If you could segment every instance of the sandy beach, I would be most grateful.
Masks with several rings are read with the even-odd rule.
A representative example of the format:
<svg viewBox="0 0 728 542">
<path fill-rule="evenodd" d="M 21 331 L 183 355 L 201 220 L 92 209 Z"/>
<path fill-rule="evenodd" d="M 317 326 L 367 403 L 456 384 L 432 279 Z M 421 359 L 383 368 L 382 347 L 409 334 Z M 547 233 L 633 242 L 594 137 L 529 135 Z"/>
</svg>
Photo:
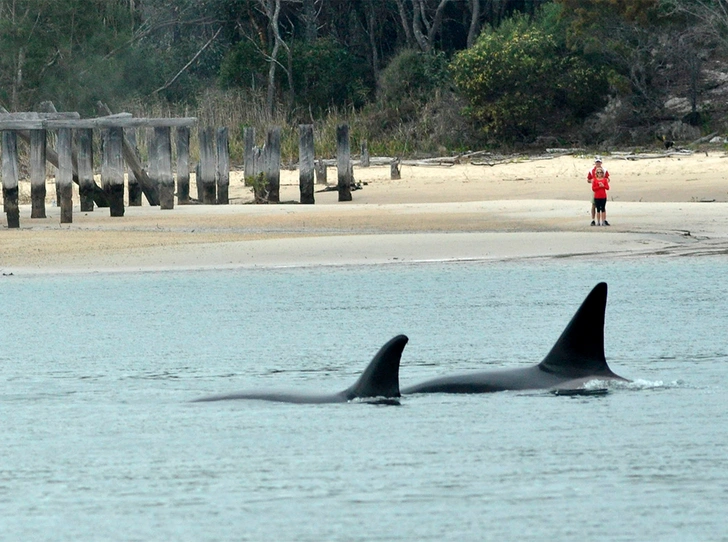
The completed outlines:
<svg viewBox="0 0 728 542">
<path fill-rule="evenodd" d="M 431 166 L 402 165 L 401 180 L 391 180 L 389 166 L 355 167 L 355 178 L 363 187 L 353 192 L 353 201 L 340 203 L 336 191 L 316 192 L 316 205 L 299 205 L 298 171 L 281 171 L 281 205 L 253 205 L 251 190 L 243 185 L 241 172 L 231 172 L 230 206 L 186 205 L 167 210 L 147 206 L 126 208 L 125 217 L 111 218 L 107 208 L 81 214 L 76 196 L 72 224 L 60 224 L 59 209 L 50 204 L 55 187 L 48 185 L 48 219 L 30 219 L 30 204 L 21 205 L 21 229 L 8 229 L 4 212 L 0 217 L 0 273 L 7 274 L 124 271 L 313 265 L 373 264 L 423 261 L 546 258 L 613 258 L 662 256 L 693 256 L 728 253 L 728 157 L 722 149 L 690 154 L 650 155 L 636 159 L 622 155 L 604 155 L 604 164 L 612 175 L 607 210 L 610 227 L 591 227 L 589 211 L 591 190 L 585 175 L 593 164 L 593 155 L 512 159 L 506 162 Z M 336 168 L 329 168 L 328 179 L 335 183 Z M 21 191 L 30 192 L 26 182 L 21 181 Z"/>
</svg>

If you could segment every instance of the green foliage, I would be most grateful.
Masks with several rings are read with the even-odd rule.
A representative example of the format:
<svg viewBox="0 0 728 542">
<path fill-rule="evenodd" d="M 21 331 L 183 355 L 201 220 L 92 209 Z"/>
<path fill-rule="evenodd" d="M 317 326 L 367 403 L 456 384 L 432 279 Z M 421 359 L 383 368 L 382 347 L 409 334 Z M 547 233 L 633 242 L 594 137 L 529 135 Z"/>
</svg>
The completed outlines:
<svg viewBox="0 0 728 542">
<path fill-rule="evenodd" d="M 251 89 L 262 88 L 266 83 L 267 64 L 261 52 L 253 42 L 248 40 L 242 40 L 228 51 L 221 64 L 219 78 L 222 88 L 240 88 Z"/>
<path fill-rule="evenodd" d="M 332 106 L 352 105 L 356 107 L 363 105 L 371 91 L 365 83 L 366 75 L 361 59 L 357 59 L 348 49 L 330 38 L 320 38 L 310 43 L 296 40 L 291 47 L 293 76 L 296 105 L 305 109 L 320 114 Z"/>
<path fill-rule="evenodd" d="M 150 55 L 138 55 L 128 44 L 129 34 L 135 22 L 134 14 L 121 2 L 94 0 L 56 0 L 52 2 L 37 0 L 19 0 L 1 7 L 5 12 L 0 13 L 0 86 L 3 90 L 0 99 L 17 109 L 30 109 L 41 100 L 52 100 L 59 109 L 74 110 L 89 114 L 95 112 L 95 101 L 99 99 L 108 100 L 133 94 L 142 81 L 147 86 L 153 83 L 153 70 L 146 71 L 147 79 L 141 77 L 154 57 Z"/>
<path fill-rule="evenodd" d="M 443 52 L 424 53 L 416 50 L 406 49 L 396 55 L 380 74 L 378 99 L 383 106 L 396 109 L 409 105 L 416 107 L 428 101 L 437 89 L 448 86 L 450 82 L 447 60 Z"/>
<path fill-rule="evenodd" d="M 512 140 L 529 140 L 546 133 L 553 133 L 584 117 L 605 104 L 608 88 L 604 70 L 588 64 L 584 58 L 567 50 L 547 28 L 554 24 L 554 18 L 546 17 L 532 21 L 523 16 L 515 16 L 495 30 L 483 33 L 472 48 L 456 55 L 451 65 L 455 84 L 469 101 L 468 113 L 479 122 L 486 133 L 493 138 Z"/>
<path fill-rule="evenodd" d="M 365 103 L 370 93 L 370 88 L 365 82 L 367 75 L 362 63 L 344 47 L 331 38 L 320 38 L 310 43 L 298 40 L 291 43 L 292 73 L 295 101 L 294 105 L 307 113 L 312 112 L 318 116 L 330 107 L 349 105 L 359 107 Z M 234 88 L 254 90 L 266 87 L 268 66 L 263 54 L 253 42 L 246 40 L 237 44 L 226 56 L 221 65 L 219 80 L 223 88 Z M 287 79 L 279 69 L 277 81 L 281 94 L 286 87 Z M 284 54 L 279 53 L 279 62 L 284 66 L 288 66 Z"/>
</svg>

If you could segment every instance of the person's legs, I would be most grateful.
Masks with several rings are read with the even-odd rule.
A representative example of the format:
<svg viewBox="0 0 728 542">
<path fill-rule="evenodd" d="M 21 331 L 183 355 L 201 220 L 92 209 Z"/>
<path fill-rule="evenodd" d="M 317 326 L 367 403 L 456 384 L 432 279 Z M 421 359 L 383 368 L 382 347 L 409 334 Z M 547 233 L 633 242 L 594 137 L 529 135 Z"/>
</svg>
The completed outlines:
<svg viewBox="0 0 728 542">
<path fill-rule="evenodd" d="M 595 225 L 596 207 L 594 200 L 594 198 L 592 199 L 591 208 L 591 218 L 592 220 L 591 225 L 593 226 Z"/>
<path fill-rule="evenodd" d="M 606 199 L 595 199 L 596 214 L 597 220 L 597 225 L 605 225 L 606 219 L 606 214 L 605 209 Z"/>
<path fill-rule="evenodd" d="M 602 225 L 607 226 L 609 226 L 610 225 L 606 218 L 606 204 L 602 212 Z"/>
</svg>

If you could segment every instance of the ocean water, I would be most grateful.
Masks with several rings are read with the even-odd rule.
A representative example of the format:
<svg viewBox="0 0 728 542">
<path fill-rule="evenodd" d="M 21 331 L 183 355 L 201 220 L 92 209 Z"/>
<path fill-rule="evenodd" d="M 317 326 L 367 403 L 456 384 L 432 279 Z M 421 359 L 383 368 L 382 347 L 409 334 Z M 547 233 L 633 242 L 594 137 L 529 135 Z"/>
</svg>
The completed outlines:
<svg viewBox="0 0 728 542">
<path fill-rule="evenodd" d="M 728 430 L 728 286 L 725 257 L 669 259 L 485 262 L 251 270 L 0 277 L 0 427 L 0 540 L 276 540 L 289 541 L 638 540 L 728 540 Z M 612 386 L 606 396 L 559 397 L 543 392 L 508 392 L 480 395 L 416 395 L 403 398 L 399 407 L 364 404 L 294 405 L 253 401 L 191 403 L 204 395 L 255 389 L 337 392 L 352 384 L 382 344 L 400 332 L 411 337 L 400 366 L 401 385 L 448 373 L 536 364 L 547 352 L 591 288 L 600 280 L 609 283 L 605 343 L 610 368 L 634 382 Z"/>
</svg>

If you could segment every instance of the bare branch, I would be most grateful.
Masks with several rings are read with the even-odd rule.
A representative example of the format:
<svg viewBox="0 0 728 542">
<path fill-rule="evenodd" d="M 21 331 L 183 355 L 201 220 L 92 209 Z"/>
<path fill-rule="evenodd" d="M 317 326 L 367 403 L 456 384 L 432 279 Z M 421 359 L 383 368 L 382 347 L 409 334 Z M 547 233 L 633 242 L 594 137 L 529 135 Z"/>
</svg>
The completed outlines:
<svg viewBox="0 0 728 542">
<path fill-rule="evenodd" d="M 210 39 L 192 58 L 171 80 L 166 83 L 161 87 L 155 90 L 152 94 L 156 94 L 172 85 L 195 61 L 204 51 L 216 38 L 221 32 L 223 27 L 220 27 Z"/>
</svg>

